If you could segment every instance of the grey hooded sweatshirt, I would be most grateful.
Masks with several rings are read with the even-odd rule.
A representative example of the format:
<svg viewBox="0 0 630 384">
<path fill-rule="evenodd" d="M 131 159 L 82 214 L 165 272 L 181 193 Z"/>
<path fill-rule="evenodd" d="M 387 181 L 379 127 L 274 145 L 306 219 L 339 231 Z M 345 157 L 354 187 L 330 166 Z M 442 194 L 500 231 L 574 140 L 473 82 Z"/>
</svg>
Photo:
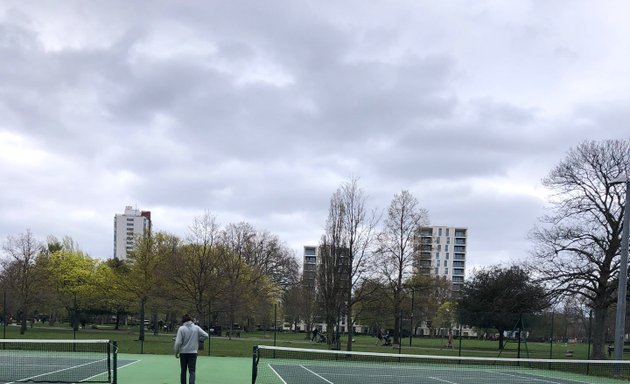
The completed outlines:
<svg viewBox="0 0 630 384">
<path fill-rule="evenodd" d="M 203 329 L 196 325 L 191 321 L 187 321 L 179 327 L 174 346 L 174 353 L 197 353 L 198 351 L 199 342 L 205 340 L 210 336 Z"/>
</svg>

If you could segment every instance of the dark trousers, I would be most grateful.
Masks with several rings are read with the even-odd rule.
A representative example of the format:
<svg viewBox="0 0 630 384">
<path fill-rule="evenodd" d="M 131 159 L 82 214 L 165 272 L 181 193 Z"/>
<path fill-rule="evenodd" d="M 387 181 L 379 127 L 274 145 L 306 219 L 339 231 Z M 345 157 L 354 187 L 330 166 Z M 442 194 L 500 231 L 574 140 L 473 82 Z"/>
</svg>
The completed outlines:
<svg viewBox="0 0 630 384">
<path fill-rule="evenodd" d="M 186 384 L 186 374 L 188 369 L 189 377 L 189 384 L 195 384 L 196 363 L 197 359 L 197 353 L 180 353 L 180 384 Z"/>
</svg>

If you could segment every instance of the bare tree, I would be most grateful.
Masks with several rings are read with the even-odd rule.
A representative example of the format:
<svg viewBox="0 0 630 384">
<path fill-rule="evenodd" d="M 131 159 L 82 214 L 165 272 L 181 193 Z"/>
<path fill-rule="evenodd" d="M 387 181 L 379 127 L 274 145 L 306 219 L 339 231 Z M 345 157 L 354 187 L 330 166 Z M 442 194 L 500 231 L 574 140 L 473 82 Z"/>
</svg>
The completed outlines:
<svg viewBox="0 0 630 384">
<path fill-rule="evenodd" d="M 611 180 L 628 170 L 630 163 L 630 140 L 609 140 L 602 142 L 588 141 L 569 151 L 567 157 L 543 180 L 543 184 L 554 193 L 548 215 L 540 219 L 541 224 L 530 233 L 535 246 L 532 252 L 535 259 L 530 265 L 557 296 L 584 296 L 594 312 L 592 358 L 605 358 L 604 348 L 607 319 L 610 307 L 616 300 L 623 217 L 624 187 L 611 184 Z"/>
<path fill-rule="evenodd" d="M 21 324 L 20 333 L 25 334 L 27 327 L 27 318 L 37 297 L 38 277 L 38 271 L 36 267 L 36 263 L 37 257 L 43 247 L 41 243 L 35 239 L 31 231 L 27 230 L 26 232 L 17 236 L 8 236 L 6 241 L 2 246 L 2 250 L 9 257 L 2 259 L 4 285 L 10 289 L 17 306 L 17 313 Z"/>
<path fill-rule="evenodd" d="M 189 229 L 186 245 L 180 245 L 175 242 L 173 246 L 177 251 L 172 253 L 172 261 L 167 268 L 172 268 L 170 276 L 172 282 L 178 289 L 178 299 L 190 309 L 194 309 L 195 315 L 201 319 L 202 324 L 210 325 L 210 319 L 205 319 L 208 313 L 211 300 L 216 298 L 217 286 L 216 281 L 217 273 L 216 247 L 220 233 L 220 229 L 215 217 L 207 211 L 202 217 L 196 217 Z"/>
<path fill-rule="evenodd" d="M 421 226 L 428 225 L 428 211 L 420 207 L 418 201 L 410 192 L 404 190 L 399 194 L 395 195 L 389 207 L 383 230 L 378 236 L 378 252 L 380 259 L 381 274 L 391 295 L 394 313 L 394 343 L 400 343 L 399 331 L 402 319 L 400 313 L 406 281 L 412 276 L 414 259 L 414 242 L 416 233 Z"/>
<path fill-rule="evenodd" d="M 260 232 L 255 231 L 253 236 L 248 238 L 249 243 L 246 247 L 247 251 L 244 255 L 245 261 L 262 275 L 268 277 L 284 291 L 299 283 L 298 264 L 294 254 L 287 246 L 283 244 L 277 236 L 266 231 Z"/>
<path fill-rule="evenodd" d="M 352 351 L 354 317 L 353 308 L 355 304 L 365 298 L 364 294 L 369 294 L 368 290 L 357 290 L 363 281 L 373 270 L 372 248 L 374 237 L 374 230 L 380 218 L 375 211 L 369 211 L 366 207 L 366 197 L 363 191 L 359 186 L 357 178 L 352 178 L 341 186 L 336 196 L 340 199 L 340 204 L 343 208 L 340 213 L 343 234 L 342 238 L 345 243 L 340 245 L 347 248 L 347 262 L 342 264 L 344 268 L 342 272 L 347 283 L 344 287 L 345 314 L 347 319 L 348 329 L 347 350 Z"/>
<path fill-rule="evenodd" d="M 343 218 L 345 209 L 340 198 L 341 193 L 339 189 L 331 198 L 325 232 L 321 239 L 319 246 L 319 264 L 317 272 L 317 300 L 322 312 L 326 326 L 328 347 L 333 349 L 333 342 L 336 338 L 335 330 L 341 318 L 344 298 L 344 286 L 349 284 L 343 271 L 349 267 L 343 265 L 348 262 L 348 249 L 343 226 L 344 222 Z M 339 348 L 338 342 L 334 347 Z"/>
<path fill-rule="evenodd" d="M 319 281 L 320 299 L 328 312 L 327 316 L 329 322 L 335 316 L 338 323 L 342 314 L 347 319 L 348 335 L 347 350 L 352 350 L 354 317 L 353 308 L 364 296 L 365 290 L 357 288 L 372 269 L 371 251 L 374 235 L 374 229 L 379 219 L 375 211 L 368 212 L 366 205 L 366 197 L 358 184 L 358 178 L 352 178 L 340 186 L 330 199 L 329 212 L 325 229 L 325 234 L 320 245 L 320 262 Z"/>
</svg>

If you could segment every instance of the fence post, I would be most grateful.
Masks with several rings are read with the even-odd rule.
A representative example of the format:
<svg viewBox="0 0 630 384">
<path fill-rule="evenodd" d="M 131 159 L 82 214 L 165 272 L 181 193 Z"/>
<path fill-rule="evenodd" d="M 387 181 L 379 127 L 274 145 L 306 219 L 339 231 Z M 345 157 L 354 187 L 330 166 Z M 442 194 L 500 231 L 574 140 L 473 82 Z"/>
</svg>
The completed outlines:
<svg viewBox="0 0 630 384">
<path fill-rule="evenodd" d="M 550 352 L 549 358 L 552 359 L 553 357 L 553 351 L 554 331 L 554 324 L 555 312 L 552 312 L 551 315 L 553 317 L 551 317 L 550 344 Z"/>
</svg>

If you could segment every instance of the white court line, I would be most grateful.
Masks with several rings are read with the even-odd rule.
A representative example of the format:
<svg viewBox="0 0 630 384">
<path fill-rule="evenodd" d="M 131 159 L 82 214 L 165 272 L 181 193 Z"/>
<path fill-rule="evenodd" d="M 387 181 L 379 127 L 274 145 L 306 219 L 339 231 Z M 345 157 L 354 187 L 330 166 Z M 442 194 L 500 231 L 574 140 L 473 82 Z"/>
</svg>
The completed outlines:
<svg viewBox="0 0 630 384">
<path fill-rule="evenodd" d="M 119 366 L 116 368 L 120 369 L 130 366 L 137 363 L 141 362 L 143 360 L 135 360 L 131 362 L 122 366 Z"/>
<path fill-rule="evenodd" d="M 278 373 L 271 365 L 272 364 L 267 364 L 269 368 L 273 371 L 284 384 L 288 384 L 286 382 Z"/>
<path fill-rule="evenodd" d="M 456 384 L 458 383 L 447 380 L 435 377 L 429 377 L 429 379 L 431 379 L 442 382 L 452 384 Z"/>
<path fill-rule="evenodd" d="M 318 374 L 302 365 L 299 366 L 311 373 L 325 381 L 330 384 L 334 384 L 334 383 L 330 381 Z"/>
<path fill-rule="evenodd" d="M 522 375 L 512 374 L 501 372 L 496 372 L 502 375 L 508 376 L 516 378 L 529 380 L 534 381 L 538 381 L 546 383 L 557 384 L 562 384 L 566 382 L 566 380 L 560 381 L 556 381 L 546 378 L 537 377 L 533 377 L 529 375 L 524 376 Z M 569 381 L 578 383 L 582 383 L 584 382 L 570 379 Z"/>
<path fill-rule="evenodd" d="M 36 378 L 65 371 L 72 369 L 78 368 L 92 364 L 97 363 L 108 360 L 106 359 L 101 359 L 101 360 L 89 362 L 84 364 L 74 366 L 65 368 L 50 372 L 48 372 L 30 377 L 24 378 L 14 381 L 5 384 L 14 384 L 20 382 L 29 381 Z"/>
<path fill-rule="evenodd" d="M 101 376 L 107 374 L 107 372 L 103 372 L 98 374 L 97 374 L 79 381 L 81 382 L 85 382 L 90 380 L 96 377 Z M 117 370 L 121 369 L 128 366 L 132 365 L 140 361 L 141 360 L 137 360 L 130 363 L 126 364 L 122 366 L 116 366 Z"/>
</svg>

